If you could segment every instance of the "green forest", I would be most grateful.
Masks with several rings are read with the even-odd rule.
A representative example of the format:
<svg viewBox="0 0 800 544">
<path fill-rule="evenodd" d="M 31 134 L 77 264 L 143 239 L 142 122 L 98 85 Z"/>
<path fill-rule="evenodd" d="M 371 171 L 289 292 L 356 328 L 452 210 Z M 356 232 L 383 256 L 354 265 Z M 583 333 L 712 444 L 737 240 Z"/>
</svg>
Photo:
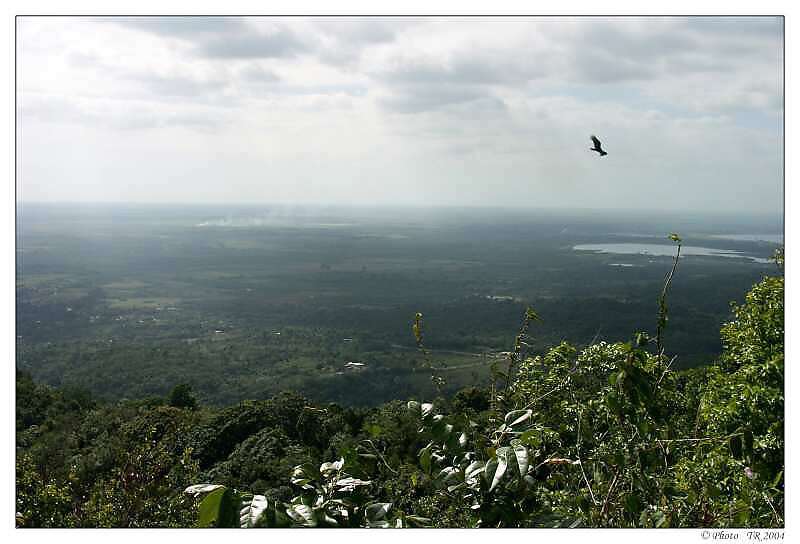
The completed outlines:
<svg viewBox="0 0 800 544">
<path fill-rule="evenodd" d="M 579 346 L 565 341 L 540 349 L 536 342 L 540 309 L 525 309 L 504 358 L 487 361 L 488 384 L 452 391 L 427 344 L 435 343 L 436 317 L 417 313 L 407 334 L 418 362 L 413 371 L 431 383 L 431 396 L 360 406 L 312 401 L 293 391 L 225 406 L 202 403 L 189 383 L 174 383 L 170 393 L 131 400 L 100 398 L 73 385 L 46 386 L 18 367 L 16 390 L 17 527 L 772 527 L 784 527 L 784 280 L 780 274 L 763 277 L 736 301 L 720 330 L 721 354 L 696 368 L 674 368 L 667 331 L 679 324 L 668 308 L 669 277 L 661 293 L 659 314 L 630 333 L 630 342 L 593 341 Z"/>
</svg>

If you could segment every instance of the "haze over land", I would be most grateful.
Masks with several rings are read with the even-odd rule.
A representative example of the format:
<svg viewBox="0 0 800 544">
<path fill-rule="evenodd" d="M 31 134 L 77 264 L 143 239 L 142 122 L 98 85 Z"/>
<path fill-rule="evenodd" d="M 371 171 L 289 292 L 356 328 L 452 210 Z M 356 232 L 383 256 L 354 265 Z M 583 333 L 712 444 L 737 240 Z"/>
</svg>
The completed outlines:
<svg viewBox="0 0 800 544">
<path fill-rule="evenodd" d="M 316 400 L 361 405 L 434 393 L 409 324 L 416 311 L 426 315 L 426 343 L 439 367 L 446 367 L 447 392 L 486 384 L 490 365 L 508 351 L 527 305 L 536 309 L 543 321 L 532 328 L 527 342 L 532 354 L 564 341 L 580 345 L 595 341 L 626 341 L 637 330 L 651 331 L 656 321 L 656 299 L 676 248 L 665 236 L 672 228 L 682 233 L 686 249 L 669 295 L 670 320 L 665 339 L 676 369 L 706 364 L 720 353 L 719 327 L 730 315 L 729 303 L 765 274 L 775 273 L 775 265 L 767 260 L 777 247 L 781 226 L 771 217 L 753 218 L 740 215 L 485 209 L 250 206 L 60 205 L 27 204 L 18 215 L 17 366 L 46 384 L 83 387 L 104 398 L 137 398 L 166 394 L 175 383 L 190 382 L 203 402 L 223 405 L 251 398 L 265 398 L 282 390 L 294 389 Z"/>
<path fill-rule="evenodd" d="M 19 197 L 20 201 L 213 202 L 490 205 L 497 206 L 740 211 L 777 214 L 782 204 L 782 20 L 775 18 L 447 18 L 443 19 L 273 18 L 18 18 Z M 601 159 L 588 150 L 590 133 L 599 135 L 609 155 Z"/>
</svg>

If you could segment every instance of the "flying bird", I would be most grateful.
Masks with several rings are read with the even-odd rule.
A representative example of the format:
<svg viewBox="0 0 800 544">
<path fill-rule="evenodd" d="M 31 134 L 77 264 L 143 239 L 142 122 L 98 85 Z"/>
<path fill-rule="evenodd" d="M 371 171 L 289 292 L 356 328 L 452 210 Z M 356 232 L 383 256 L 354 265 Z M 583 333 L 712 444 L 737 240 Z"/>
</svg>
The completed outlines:
<svg viewBox="0 0 800 544">
<path fill-rule="evenodd" d="M 601 157 L 607 155 L 607 151 L 606 153 L 601 147 L 601 143 L 596 136 L 592 135 L 591 137 L 594 147 L 589 150 L 595 151 L 599 153 Z"/>
</svg>

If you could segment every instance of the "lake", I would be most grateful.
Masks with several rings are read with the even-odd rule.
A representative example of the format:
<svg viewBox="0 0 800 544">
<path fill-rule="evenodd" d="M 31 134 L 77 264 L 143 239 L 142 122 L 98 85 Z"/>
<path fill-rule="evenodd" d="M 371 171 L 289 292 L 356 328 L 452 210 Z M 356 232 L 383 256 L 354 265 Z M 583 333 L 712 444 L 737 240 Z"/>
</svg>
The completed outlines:
<svg viewBox="0 0 800 544">
<path fill-rule="evenodd" d="M 573 246 L 574 251 L 590 251 L 598 253 L 620 254 L 627 255 L 674 256 L 676 249 L 676 245 L 634 243 L 599 243 L 595 244 L 581 244 Z M 708 248 L 699 246 L 683 246 L 681 250 L 681 256 L 702 256 L 736 258 L 746 258 L 758 263 L 770 263 L 768 259 L 760 258 L 744 254 L 740 251 Z"/>
</svg>

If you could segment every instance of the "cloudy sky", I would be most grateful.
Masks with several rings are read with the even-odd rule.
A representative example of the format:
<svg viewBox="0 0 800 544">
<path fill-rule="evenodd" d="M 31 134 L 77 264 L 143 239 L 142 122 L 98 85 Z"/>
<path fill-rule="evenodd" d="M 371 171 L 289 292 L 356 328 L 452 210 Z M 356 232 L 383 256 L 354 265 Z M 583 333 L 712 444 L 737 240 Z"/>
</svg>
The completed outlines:
<svg viewBox="0 0 800 544">
<path fill-rule="evenodd" d="M 783 26 L 778 18 L 17 18 L 18 199 L 26 201 L 409 203 L 543 207 L 622 208 L 633 207 L 778 213 L 782 206 Z M 610 154 L 602 159 L 590 150 L 589 134 L 597 134 Z"/>
</svg>

